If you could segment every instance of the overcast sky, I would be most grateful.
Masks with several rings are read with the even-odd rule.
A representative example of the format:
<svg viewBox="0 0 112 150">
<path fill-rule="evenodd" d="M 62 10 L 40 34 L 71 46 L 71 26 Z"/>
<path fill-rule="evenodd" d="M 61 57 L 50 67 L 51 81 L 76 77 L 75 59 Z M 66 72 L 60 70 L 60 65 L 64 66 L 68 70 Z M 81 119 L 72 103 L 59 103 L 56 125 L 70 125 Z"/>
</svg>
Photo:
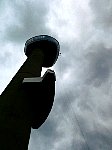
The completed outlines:
<svg viewBox="0 0 112 150">
<path fill-rule="evenodd" d="M 32 130 L 29 146 L 29 150 L 112 150 L 112 1 L 110 0 L 28 0 L 1 0 L 0 3 L 0 92 L 2 92 L 17 71 L 26 59 L 23 49 L 24 49 L 24 45 L 27 39 L 33 36 L 41 34 L 47 34 L 56 38 L 60 42 L 61 52 L 62 53 L 58 60 L 52 69 L 54 69 L 57 76 L 55 101 L 51 112 L 45 123 L 37 130 Z"/>
</svg>

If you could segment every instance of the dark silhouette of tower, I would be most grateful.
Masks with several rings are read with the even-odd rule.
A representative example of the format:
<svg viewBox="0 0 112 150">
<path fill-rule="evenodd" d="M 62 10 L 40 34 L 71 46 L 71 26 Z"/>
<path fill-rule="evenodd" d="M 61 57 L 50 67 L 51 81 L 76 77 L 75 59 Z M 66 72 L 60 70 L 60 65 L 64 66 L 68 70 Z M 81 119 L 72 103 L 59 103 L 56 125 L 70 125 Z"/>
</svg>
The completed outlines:
<svg viewBox="0 0 112 150">
<path fill-rule="evenodd" d="M 24 63 L 20 68 L 16 74 L 12 79 L 0 96 L 0 150 L 27 150 L 30 136 L 31 128 L 38 129 L 44 122 L 48 116 L 51 110 L 53 104 L 55 93 L 55 72 L 49 69 L 46 72 L 42 78 L 41 75 L 42 67 L 49 67 L 53 66 L 57 59 L 59 54 L 59 44 L 57 40 L 50 36 L 46 35 L 40 35 L 38 36 L 33 37 L 26 41 L 24 50 L 27 57 L 26 61 Z"/>
</svg>

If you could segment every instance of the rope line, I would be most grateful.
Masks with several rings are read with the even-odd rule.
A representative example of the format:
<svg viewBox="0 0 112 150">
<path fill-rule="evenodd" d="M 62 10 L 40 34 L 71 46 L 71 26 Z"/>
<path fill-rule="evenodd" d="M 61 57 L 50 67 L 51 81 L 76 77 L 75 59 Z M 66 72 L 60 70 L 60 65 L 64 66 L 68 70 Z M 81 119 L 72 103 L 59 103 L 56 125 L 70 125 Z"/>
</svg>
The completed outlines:
<svg viewBox="0 0 112 150">
<path fill-rule="evenodd" d="M 74 110 L 74 114 L 75 114 L 75 120 L 76 120 L 80 132 L 85 142 L 85 144 L 87 148 L 87 150 L 90 150 L 90 148 L 88 144 L 86 137 L 85 137 L 85 135 L 82 129 L 81 129 L 81 126 L 77 116 L 75 110 Z M 64 91 L 65 91 L 68 101 L 70 101 L 70 98 L 69 97 L 68 94 L 67 94 L 68 92 L 67 92 L 68 90 L 66 90 L 64 85 L 61 85 L 62 88 L 64 88 Z M 63 74 L 61 73 L 61 69 L 62 69 L 61 67 L 63 67 L 61 66 L 62 64 L 61 64 L 61 59 L 60 59 L 60 74 Z M 61 84 L 64 84 L 61 82 Z M 69 115 L 69 117 L 72 117 Z M 61 55 L 62 56 L 62 55 Z M 62 57 L 61 58 L 62 58 Z M 61 75 L 62 76 L 62 75 Z"/>
</svg>

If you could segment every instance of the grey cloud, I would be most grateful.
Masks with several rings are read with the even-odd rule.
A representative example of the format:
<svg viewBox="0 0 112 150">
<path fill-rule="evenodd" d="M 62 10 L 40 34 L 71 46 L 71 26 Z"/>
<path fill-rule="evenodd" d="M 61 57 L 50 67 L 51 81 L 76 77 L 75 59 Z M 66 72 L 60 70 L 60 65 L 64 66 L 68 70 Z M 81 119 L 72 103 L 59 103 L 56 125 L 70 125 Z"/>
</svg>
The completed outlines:
<svg viewBox="0 0 112 150">
<path fill-rule="evenodd" d="M 10 41 L 15 42 L 24 42 L 26 39 L 36 35 L 49 33 L 49 31 L 46 26 L 47 18 L 46 18 L 48 11 L 48 3 L 47 3 L 44 1 L 10 1 L 8 5 L 11 7 L 12 15 L 13 16 L 10 16 L 12 20 L 6 27 L 5 32 L 5 38 Z"/>
<path fill-rule="evenodd" d="M 67 94 L 68 91 L 66 89 L 63 94 L 60 94 L 60 100 L 57 102 L 59 103 L 62 110 L 61 111 L 66 114 L 69 110 L 72 102 L 74 100 L 75 102 L 75 96 L 73 95 L 74 94 L 69 91 L 69 94 L 68 92 Z M 66 92 L 66 91 L 67 91 L 67 92 Z"/>
<path fill-rule="evenodd" d="M 104 46 L 103 43 L 96 45 L 93 45 L 89 48 L 94 50 L 92 52 L 88 52 L 87 56 L 86 57 L 86 58 L 88 62 L 88 70 L 86 70 L 86 83 L 92 83 L 94 85 L 99 86 L 103 83 L 107 82 L 111 74 L 112 70 L 111 65 L 112 67 L 112 49 L 109 49 Z"/>
<path fill-rule="evenodd" d="M 4 53 L 0 55 L 0 64 L 1 68 L 3 65 L 4 67 L 8 66 L 8 63 L 11 58 L 11 53 L 9 52 L 4 52 Z"/>
<path fill-rule="evenodd" d="M 45 121 L 45 124 L 44 123 L 42 127 L 39 129 L 39 133 L 42 136 L 50 139 L 53 140 L 54 138 L 58 138 L 59 137 L 59 133 L 56 132 L 56 126 L 57 126 L 57 123 L 56 120 L 54 120 L 53 118 L 51 119 L 51 117 L 48 120 Z M 52 120 L 53 119 L 53 120 Z"/>
<path fill-rule="evenodd" d="M 102 125 L 104 124 L 99 123 L 100 117 L 96 117 L 99 115 L 97 114 L 95 118 L 95 114 L 90 113 L 90 116 L 88 115 L 89 118 L 84 117 L 84 118 L 82 117 L 83 115 L 80 116 L 79 114 L 77 115 L 79 123 L 80 123 L 80 126 L 83 132 L 83 134 L 85 138 L 87 144 L 85 145 L 88 145 L 88 149 L 94 150 L 95 149 L 100 149 L 105 150 L 109 149 L 110 150 L 112 146 L 112 145 L 111 141 L 112 137 L 110 133 L 112 132 L 107 129 L 109 128 L 106 128 Z"/>
<path fill-rule="evenodd" d="M 69 44 L 70 43 L 60 43 L 60 49 L 61 55 L 60 55 L 58 60 L 55 68 L 57 68 L 55 69 L 59 71 L 57 72 L 62 72 L 62 73 L 67 71 L 67 70 L 71 64 L 72 59 L 73 61 L 72 53 L 72 49 Z"/>
<path fill-rule="evenodd" d="M 95 131 L 91 132 L 87 135 L 90 135 L 88 136 L 88 142 L 91 148 L 91 150 L 98 149 L 106 150 L 110 150 L 112 146 L 112 145 L 111 141 L 112 137 L 109 132 L 107 135 L 107 131 L 104 131 L 104 128 L 99 134 L 99 131 Z M 90 139 L 92 139 L 92 141 L 89 140 Z"/>
<path fill-rule="evenodd" d="M 98 0 L 100 1 L 94 0 L 95 1 L 91 0 L 90 1 L 90 5 L 92 9 L 94 16 L 94 22 L 97 26 L 98 28 L 99 26 L 99 29 L 103 27 L 104 29 L 109 30 L 107 29 L 112 29 L 112 16 L 111 18 L 112 10 L 112 1 L 108 0 Z"/>
<path fill-rule="evenodd" d="M 54 144 L 56 140 L 61 138 L 62 135 L 56 131 L 57 123 L 56 121 L 51 119 L 47 119 L 45 123 L 36 131 L 38 132 L 34 131 L 38 134 L 35 134 L 33 131 L 31 135 L 32 136 L 32 140 L 33 142 L 31 144 L 32 146 L 34 142 L 34 144 L 37 149 L 44 149 L 44 148 L 48 149 L 52 149 L 54 146 Z M 40 138 L 42 141 L 39 141 Z M 36 143 L 35 141 L 36 138 Z"/>
</svg>

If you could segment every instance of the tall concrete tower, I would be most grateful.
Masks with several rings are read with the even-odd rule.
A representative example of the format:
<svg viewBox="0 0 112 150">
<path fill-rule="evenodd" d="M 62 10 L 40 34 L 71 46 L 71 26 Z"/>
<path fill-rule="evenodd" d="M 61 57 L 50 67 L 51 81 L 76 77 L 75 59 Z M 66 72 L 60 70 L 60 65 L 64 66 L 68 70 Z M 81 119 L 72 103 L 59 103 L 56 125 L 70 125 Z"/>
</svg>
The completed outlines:
<svg viewBox="0 0 112 150">
<path fill-rule="evenodd" d="M 47 118 L 51 110 L 53 104 L 55 93 L 55 72 L 49 69 L 46 72 L 42 78 L 41 75 L 42 67 L 50 67 L 54 65 L 58 57 L 60 48 L 59 46 L 59 42 L 54 38 L 50 36 L 46 35 L 40 35 L 38 36 L 33 37 L 26 41 L 24 50 L 27 57 L 26 61 L 25 61 L 11 81 L 5 89 L 0 96 L 0 150 L 27 150 L 28 148 L 29 139 L 30 137 L 31 127 L 37 129 L 42 125 Z"/>
</svg>

